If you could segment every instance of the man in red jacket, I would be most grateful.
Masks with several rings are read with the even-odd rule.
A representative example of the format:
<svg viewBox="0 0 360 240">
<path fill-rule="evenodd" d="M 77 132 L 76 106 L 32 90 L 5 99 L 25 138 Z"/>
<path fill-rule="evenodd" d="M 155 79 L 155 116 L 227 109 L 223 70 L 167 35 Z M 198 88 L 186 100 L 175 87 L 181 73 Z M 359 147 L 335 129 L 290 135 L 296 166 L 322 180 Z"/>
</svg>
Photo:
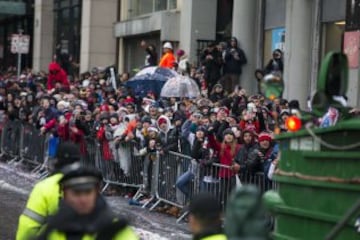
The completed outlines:
<svg viewBox="0 0 360 240">
<path fill-rule="evenodd" d="M 62 69 L 58 63 L 54 62 L 53 62 L 49 64 L 49 71 L 47 83 L 47 90 L 52 93 L 56 89 L 68 91 L 70 90 L 70 86 L 69 82 L 67 78 L 66 72 Z"/>
</svg>

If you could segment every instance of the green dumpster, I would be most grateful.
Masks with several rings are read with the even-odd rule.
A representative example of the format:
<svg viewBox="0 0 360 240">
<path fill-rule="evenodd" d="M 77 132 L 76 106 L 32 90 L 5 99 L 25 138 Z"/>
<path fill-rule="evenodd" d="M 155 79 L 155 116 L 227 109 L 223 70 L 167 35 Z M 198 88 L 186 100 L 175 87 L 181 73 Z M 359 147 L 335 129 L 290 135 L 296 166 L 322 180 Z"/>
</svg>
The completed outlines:
<svg viewBox="0 0 360 240">
<path fill-rule="evenodd" d="M 331 128 L 305 129 L 295 133 L 282 134 L 277 137 L 280 145 L 281 157 L 279 168 L 275 176 L 275 180 L 278 184 L 277 191 L 280 197 L 277 204 L 270 205 L 276 216 L 275 230 L 273 235 L 273 239 L 299 239 L 314 240 L 324 239 L 342 217 L 356 202 L 360 197 L 360 144 L 355 144 L 360 142 L 360 118 L 341 122 Z M 355 217 L 360 215 L 358 211 L 340 232 L 336 239 L 351 240 L 360 239 L 360 235 L 355 231 Z"/>
</svg>

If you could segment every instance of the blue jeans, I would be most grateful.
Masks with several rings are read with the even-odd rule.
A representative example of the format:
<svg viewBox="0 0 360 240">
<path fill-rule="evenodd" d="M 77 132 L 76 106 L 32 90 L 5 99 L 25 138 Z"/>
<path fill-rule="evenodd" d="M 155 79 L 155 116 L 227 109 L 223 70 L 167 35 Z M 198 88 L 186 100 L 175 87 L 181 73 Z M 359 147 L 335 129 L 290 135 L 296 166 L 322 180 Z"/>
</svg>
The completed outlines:
<svg viewBox="0 0 360 240">
<path fill-rule="evenodd" d="M 189 185 L 193 179 L 194 178 L 194 174 L 192 173 L 190 169 L 184 173 L 177 179 L 176 183 L 176 187 L 187 197 L 189 196 Z"/>
</svg>

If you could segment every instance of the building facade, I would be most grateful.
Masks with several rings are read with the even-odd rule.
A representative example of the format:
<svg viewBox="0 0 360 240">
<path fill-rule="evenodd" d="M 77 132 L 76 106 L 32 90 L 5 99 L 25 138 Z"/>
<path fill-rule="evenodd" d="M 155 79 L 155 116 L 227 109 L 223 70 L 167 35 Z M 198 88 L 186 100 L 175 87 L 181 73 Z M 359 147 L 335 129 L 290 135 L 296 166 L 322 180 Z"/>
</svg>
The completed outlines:
<svg viewBox="0 0 360 240">
<path fill-rule="evenodd" d="M 158 0 L 39 0 L 27 1 L 19 1 L 23 3 L 30 2 L 29 12 L 22 12 L 32 24 L 27 24 L 32 36 L 32 49 L 26 64 L 37 70 L 46 69 L 48 64 L 56 55 L 65 65 L 68 61 L 80 74 L 96 66 L 116 65 L 120 72 L 132 72 L 145 64 L 145 51 L 139 46 L 142 40 L 155 45 L 160 56 L 162 44 L 166 41 L 172 42 L 176 49 L 181 47 L 188 55 L 191 63 L 197 64 L 199 51 L 210 41 L 226 41 L 232 36 L 236 36 L 248 59 L 248 64 L 244 67 L 241 83 L 250 92 L 255 92 L 256 82 L 254 78 L 255 69 L 263 67 L 270 59 L 274 49 L 279 48 L 284 51 L 284 79 L 286 84 L 284 97 L 288 99 L 299 99 L 302 106 L 305 107 L 306 100 L 314 90 L 322 57 L 329 51 L 342 51 L 345 32 L 359 30 L 360 0 L 339 1 L 335 0 Z M 17 23 L 11 18 L 19 18 L 19 14 L 13 15 L 4 14 L 5 10 L 1 7 L 0 16 L 6 16 L 0 18 L 0 59 L 7 59 L 11 63 L 11 57 L 5 57 L 9 34 L 15 31 Z M 359 66 L 352 66 L 350 70 L 348 98 L 351 105 L 360 105 L 359 90 Z M 11 1 L 0 0 L 0 4 L 5 4 Z"/>
<path fill-rule="evenodd" d="M 33 37 L 34 15 L 34 0 L 1 0 L 0 3 L 0 69 L 9 67 L 10 66 L 17 66 L 17 55 L 12 53 L 11 52 L 11 34 L 17 34 L 20 30 L 23 34 L 30 35 L 31 40 Z M 32 65 L 32 44 L 30 44 L 29 54 L 27 54 L 22 56 L 22 65 L 23 67 Z"/>
</svg>

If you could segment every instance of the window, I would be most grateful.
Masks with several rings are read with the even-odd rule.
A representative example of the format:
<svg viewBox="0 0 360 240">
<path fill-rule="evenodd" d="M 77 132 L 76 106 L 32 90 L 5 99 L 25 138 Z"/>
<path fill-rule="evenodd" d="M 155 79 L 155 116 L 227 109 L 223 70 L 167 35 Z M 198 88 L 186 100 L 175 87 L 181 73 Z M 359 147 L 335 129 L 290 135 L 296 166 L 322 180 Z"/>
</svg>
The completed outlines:
<svg viewBox="0 0 360 240">
<path fill-rule="evenodd" d="M 154 12 L 167 10 L 176 9 L 177 7 L 177 0 L 127 0 L 127 5 L 129 14 L 129 18 L 135 17 L 148 14 Z"/>
<path fill-rule="evenodd" d="M 77 0 L 55 0 L 54 6 L 55 18 L 54 36 L 55 42 L 55 52 L 61 65 L 70 75 L 72 71 L 71 67 L 70 59 L 78 63 L 80 59 L 80 54 L 81 20 L 81 1 Z"/>
</svg>

